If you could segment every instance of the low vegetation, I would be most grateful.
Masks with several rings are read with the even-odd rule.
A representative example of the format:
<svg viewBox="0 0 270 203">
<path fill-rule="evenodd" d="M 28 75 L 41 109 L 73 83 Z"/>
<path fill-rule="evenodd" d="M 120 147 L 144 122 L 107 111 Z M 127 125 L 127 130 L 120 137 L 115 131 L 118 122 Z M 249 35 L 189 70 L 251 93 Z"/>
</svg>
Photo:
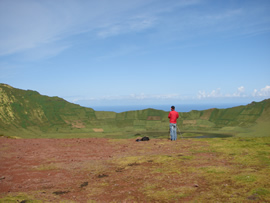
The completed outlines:
<svg viewBox="0 0 270 203">
<path fill-rule="evenodd" d="M 145 142 L 138 142 L 128 139 L 111 139 L 106 142 L 111 147 L 111 157 L 104 159 L 95 159 L 77 162 L 64 162 L 60 159 L 61 164 L 57 164 L 57 159 L 54 160 L 54 164 L 49 164 L 46 160 L 31 171 L 31 175 L 36 171 L 42 174 L 64 174 L 68 171 L 70 175 L 61 182 L 53 183 L 41 180 L 36 189 L 27 190 L 23 185 L 24 193 L 18 192 L 4 193 L 0 194 L 0 202 L 48 202 L 52 201 L 57 202 L 130 202 L 226 202 L 270 202 L 269 172 L 270 166 L 270 138 L 243 138 L 229 137 L 231 138 L 180 139 L 176 142 L 172 142 L 165 139 L 156 139 Z M 62 143 L 62 148 L 71 149 L 71 143 L 65 147 Z M 74 152 L 77 150 L 74 140 Z"/>
</svg>

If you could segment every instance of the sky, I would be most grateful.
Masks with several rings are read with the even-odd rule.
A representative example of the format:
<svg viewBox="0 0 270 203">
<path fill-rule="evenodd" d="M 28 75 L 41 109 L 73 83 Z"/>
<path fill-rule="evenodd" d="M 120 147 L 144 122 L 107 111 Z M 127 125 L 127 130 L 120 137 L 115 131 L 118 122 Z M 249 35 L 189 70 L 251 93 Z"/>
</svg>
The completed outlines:
<svg viewBox="0 0 270 203">
<path fill-rule="evenodd" d="M 124 0 L 45 0 L 0 0 L 0 83 L 4 83 L 19 89 L 38 91 L 41 95 L 56 96 L 61 97 L 70 102 L 89 107 L 100 106 L 135 105 L 163 105 L 186 104 L 233 103 L 245 104 L 270 98 L 270 0 L 264 0 L 134 0 L 130 1 Z"/>
</svg>

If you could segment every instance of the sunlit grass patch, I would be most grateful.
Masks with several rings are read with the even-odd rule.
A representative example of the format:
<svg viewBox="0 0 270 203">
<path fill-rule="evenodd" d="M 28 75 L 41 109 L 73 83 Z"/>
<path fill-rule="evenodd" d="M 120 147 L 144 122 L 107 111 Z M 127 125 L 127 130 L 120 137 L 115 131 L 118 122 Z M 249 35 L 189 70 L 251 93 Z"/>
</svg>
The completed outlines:
<svg viewBox="0 0 270 203">
<path fill-rule="evenodd" d="M 202 167 L 200 168 L 201 170 L 206 172 L 209 173 L 219 174 L 223 174 L 228 172 L 228 169 L 226 167 L 218 166 L 210 166 L 206 167 Z"/>
<path fill-rule="evenodd" d="M 86 188 L 88 194 L 87 195 L 88 200 L 89 198 L 89 202 L 94 202 L 90 199 L 93 199 L 93 197 L 104 194 L 105 190 L 106 192 L 106 187 L 105 183 L 101 183 L 98 185 L 99 184 L 93 185 L 90 187 Z"/>
<path fill-rule="evenodd" d="M 21 139 L 21 138 L 17 136 L 13 136 L 9 135 L 8 136 L 1 134 L 0 133 L 0 137 L 3 137 L 11 139 Z"/>
<path fill-rule="evenodd" d="M 151 159 L 152 159 L 154 163 L 158 163 L 160 164 L 169 162 L 175 160 L 175 158 L 173 156 L 169 155 L 161 155 L 157 156 L 152 156 Z"/>
<path fill-rule="evenodd" d="M 193 160 L 194 158 L 194 156 L 185 155 L 181 154 L 177 154 L 179 155 L 165 155 L 151 156 L 151 160 L 152 159 L 154 163 L 160 163 L 158 164 L 166 163 L 166 164 L 171 162 L 176 163 L 184 161 Z"/>
<path fill-rule="evenodd" d="M 177 159 L 184 160 L 190 160 L 194 159 L 194 156 L 181 156 Z"/>
<path fill-rule="evenodd" d="M 99 184 L 101 185 L 99 186 L 104 187 L 109 186 L 109 183 L 105 182 L 103 182 Z"/>
<path fill-rule="evenodd" d="M 255 169 L 246 168 L 239 170 L 238 174 L 232 175 L 233 180 L 239 183 L 246 184 L 248 188 L 250 186 L 252 186 L 249 184 L 259 185 L 263 186 L 266 185 L 270 185 L 268 184 L 269 176 L 269 169 L 263 168 L 265 169 L 258 169 L 260 168 Z"/>
<path fill-rule="evenodd" d="M 270 194 L 269 190 L 268 190 L 264 188 L 258 188 L 256 189 L 251 191 L 250 195 L 246 198 L 249 200 L 253 200 L 257 202 L 270 202 Z"/>
<path fill-rule="evenodd" d="M 200 148 L 198 149 L 190 149 L 190 152 L 192 152 L 192 154 L 208 153 L 214 153 L 217 151 L 211 148 Z"/>
<path fill-rule="evenodd" d="M 113 159 L 112 162 L 113 163 L 119 166 L 120 167 L 127 167 L 132 165 L 139 164 L 146 162 L 150 159 L 144 156 L 126 156 L 128 157 L 117 158 Z"/>
<path fill-rule="evenodd" d="M 8 196 L 1 198 L 0 197 L 0 202 L 7 203 L 23 202 L 28 203 L 42 203 L 43 201 L 35 199 L 34 197 L 27 195 L 29 194 L 22 193 L 18 193 L 20 194 L 13 194 L 15 195 L 9 194 Z"/>
<path fill-rule="evenodd" d="M 270 149 L 268 144 L 270 140 L 269 138 L 225 138 L 221 139 L 207 139 L 207 141 L 211 150 L 216 151 L 215 158 L 218 162 L 208 163 L 211 164 L 215 163 L 215 166 L 211 165 L 205 166 L 200 168 L 202 175 L 207 183 L 208 191 L 204 191 L 204 195 L 197 198 L 196 200 L 204 202 L 244 202 L 252 200 L 258 201 L 259 200 L 269 200 L 270 196 L 269 191 L 270 190 L 269 183 L 269 157 Z M 255 188 L 263 188 L 261 190 Z"/>
<path fill-rule="evenodd" d="M 183 162 L 188 162 L 188 161 L 193 159 L 194 158 L 193 156 L 189 156 L 167 155 L 160 155 L 158 156 L 151 156 L 151 162 L 155 165 L 150 169 L 152 169 L 152 173 L 159 173 L 168 174 L 172 173 L 181 174 L 182 172 L 183 166 Z"/>
<path fill-rule="evenodd" d="M 254 188 L 254 182 L 249 182 L 239 181 L 237 180 L 229 174 L 224 174 L 208 173 L 208 175 L 204 176 L 207 184 L 205 191 L 203 188 L 201 195 L 194 199 L 198 201 L 199 202 L 247 202 L 250 195 L 250 191 Z"/>
<path fill-rule="evenodd" d="M 252 175 L 238 175 L 233 178 L 237 181 L 246 182 L 253 182 L 257 180 L 256 176 Z"/>
<path fill-rule="evenodd" d="M 270 190 L 269 189 L 261 188 L 257 188 L 252 190 L 252 194 L 256 194 L 260 196 L 265 196 L 270 195 Z M 270 199 L 270 197 L 267 198 Z"/>
<path fill-rule="evenodd" d="M 255 155 L 255 159 L 256 157 L 262 166 L 263 165 L 269 167 L 270 165 L 270 150 L 268 151 L 264 150 L 266 151 L 257 151 L 257 155 Z M 269 146 L 268 148 L 270 148 Z"/>
<path fill-rule="evenodd" d="M 239 169 L 237 165 L 232 165 L 229 170 L 223 168 L 218 167 L 214 170 L 213 167 L 205 167 L 200 169 L 205 173 L 202 174 L 206 181 L 208 186 L 206 187 L 208 188 L 205 192 L 206 195 L 197 199 L 200 201 L 210 201 L 216 200 L 214 201 L 229 202 L 244 202 L 250 200 L 258 200 L 260 195 L 255 192 L 251 193 L 250 191 L 254 191 L 254 188 L 265 188 L 261 192 L 264 199 L 270 198 L 270 196 L 268 192 L 270 188 L 268 186 L 268 175 L 267 170 L 255 171 L 249 168 L 245 168 Z"/>
<path fill-rule="evenodd" d="M 43 164 L 41 165 L 40 165 L 36 167 L 33 168 L 36 170 L 42 171 L 49 170 L 55 170 L 60 168 L 56 165 L 54 164 Z"/>
<path fill-rule="evenodd" d="M 270 150 L 269 146 L 265 143 L 270 143 L 270 138 L 266 137 L 264 138 L 238 138 L 216 139 L 208 139 L 208 142 L 211 143 L 211 148 L 217 151 L 221 157 L 228 159 L 229 159 L 233 162 L 238 163 L 240 163 L 247 166 L 269 166 L 270 164 L 269 158 Z"/>
<path fill-rule="evenodd" d="M 109 141 L 108 139 L 109 143 L 116 144 L 125 144 L 129 141 L 126 139 L 109 139 Z"/>
<path fill-rule="evenodd" d="M 158 184 L 146 184 L 141 190 L 146 196 L 149 201 L 167 202 L 168 201 L 180 201 L 181 198 L 186 197 L 193 193 L 196 189 L 196 188 L 189 187 L 185 186 L 181 187 L 175 187 L 165 188 Z"/>
<path fill-rule="evenodd" d="M 182 172 L 181 173 L 181 168 L 180 168 L 176 165 L 171 163 L 169 164 L 160 165 L 158 166 L 150 168 L 152 169 L 152 173 L 164 174 L 164 175 L 168 174 L 166 175 L 173 173 L 177 174 L 181 174 Z"/>
<path fill-rule="evenodd" d="M 179 160 L 190 160 L 194 158 L 191 156 L 180 156 L 178 157 L 170 155 L 150 155 L 148 156 L 128 156 L 120 158 L 113 159 L 112 162 L 120 166 L 128 166 L 132 164 L 152 163 L 155 164 L 168 164 L 172 162 L 179 162 Z"/>
<path fill-rule="evenodd" d="M 160 155 L 158 156 L 149 156 L 143 157 L 145 156 L 140 156 L 126 157 L 118 160 L 114 160 L 113 163 L 118 165 L 118 167 L 119 167 L 126 170 L 130 169 L 135 170 L 143 171 L 145 167 L 145 169 L 149 170 L 150 174 L 155 174 L 160 178 L 158 179 L 163 179 L 164 175 L 173 174 L 181 174 L 181 168 L 179 165 L 180 161 L 176 158 L 172 156 L 168 155 Z"/>
<path fill-rule="evenodd" d="M 109 169 L 109 164 L 108 166 L 107 162 L 102 161 L 98 160 L 91 160 L 90 162 L 85 165 L 84 166 L 83 170 L 86 171 L 87 171 L 92 175 L 96 176 L 102 174 L 107 173 L 107 172 Z"/>
</svg>

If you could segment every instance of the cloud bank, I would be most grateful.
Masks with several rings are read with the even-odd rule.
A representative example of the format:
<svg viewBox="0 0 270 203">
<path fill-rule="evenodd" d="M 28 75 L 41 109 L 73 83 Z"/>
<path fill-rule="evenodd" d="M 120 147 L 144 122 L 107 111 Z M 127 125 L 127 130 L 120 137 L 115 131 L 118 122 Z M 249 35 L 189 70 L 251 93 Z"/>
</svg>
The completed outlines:
<svg viewBox="0 0 270 203">
<path fill-rule="evenodd" d="M 124 102 L 131 105 L 142 104 L 156 104 L 179 103 L 183 103 L 188 101 L 199 102 L 205 101 L 214 102 L 220 99 L 228 99 L 232 102 L 238 98 L 260 100 L 266 99 L 270 98 L 270 86 L 267 85 L 259 90 L 255 89 L 251 93 L 247 93 L 244 86 L 238 87 L 235 92 L 230 94 L 226 94 L 222 93 L 221 89 L 218 88 L 209 92 L 199 90 L 197 96 L 190 96 L 178 94 L 153 94 L 153 95 L 141 93 L 142 94 L 119 95 L 98 97 L 94 98 L 79 97 L 75 98 L 68 98 L 66 99 L 72 102 L 84 105 L 99 105 L 101 106 L 105 104 L 108 105 L 120 105 Z"/>
<path fill-rule="evenodd" d="M 259 90 L 255 89 L 254 90 L 252 94 L 253 97 L 270 97 L 270 86 L 267 85 L 267 86 Z"/>
<path fill-rule="evenodd" d="M 266 85 L 265 87 L 260 89 L 261 90 L 254 89 L 253 92 L 249 93 L 248 93 L 245 91 L 245 87 L 243 86 L 238 87 L 235 93 L 229 94 L 224 94 L 222 93 L 220 88 L 210 91 L 212 92 L 199 91 L 197 97 L 198 99 L 213 98 L 237 98 L 241 97 L 243 98 L 250 97 L 259 98 L 261 97 L 266 98 L 270 98 L 270 86 Z"/>
</svg>

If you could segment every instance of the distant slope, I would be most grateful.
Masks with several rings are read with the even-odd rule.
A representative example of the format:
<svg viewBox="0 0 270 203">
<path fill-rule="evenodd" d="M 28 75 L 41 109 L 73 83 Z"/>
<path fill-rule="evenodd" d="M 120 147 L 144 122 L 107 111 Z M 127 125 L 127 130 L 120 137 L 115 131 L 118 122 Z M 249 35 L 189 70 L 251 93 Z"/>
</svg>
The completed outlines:
<svg viewBox="0 0 270 203">
<path fill-rule="evenodd" d="M 87 136 L 96 137 L 109 136 L 111 137 L 122 134 L 123 136 L 143 132 L 168 132 L 168 112 L 160 110 L 150 109 L 131 111 L 120 113 L 96 111 L 90 108 L 82 107 L 78 105 L 70 103 L 58 97 L 50 97 L 42 95 L 35 91 L 17 89 L 5 84 L 0 84 L 0 134 L 17 136 L 22 137 L 49 137 L 66 137 L 89 137 Z M 240 136 L 270 136 L 270 99 L 259 102 L 253 102 L 248 105 L 225 109 L 211 109 L 200 111 L 180 112 L 180 117 L 178 121 L 178 125 L 182 131 L 189 132 L 214 132 L 230 134 Z"/>
<path fill-rule="evenodd" d="M 252 126 L 248 128 L 248 132 L 246 133 L 238 134 L 238 136 L 246 136 L 248 135 L 253 137 L 254 136 L 261 136 L 259 137 L 266 136 L 270 136 L 270 99 L 260 102 L 263 106 L 262 110 L 260 113 L 260 117 L 259 115 L 255 122 Z M 259 105 L 259 103 L 256 103 L 256 105 Z M 254 103 L 250 104 L 253 105 L 254 105 Z"/>
<path fill-rule="evenodd" d="M 223 109 L 212 109 L 201 111 L 193 111 L 183 114 L 183 125 L 185 129 L 189 129 L 193 128 L 197 130 L 210 130 L 214 131 L 217 130 L 220 132 L 226 132 L 231 133 L 235 135 L 241 136 L 245 135 L 254 136 L 270 136 L 270 99 L 259 102 L 253 102 L 245 106 L 239 106 L 231 108 Z"/>
</svg>

